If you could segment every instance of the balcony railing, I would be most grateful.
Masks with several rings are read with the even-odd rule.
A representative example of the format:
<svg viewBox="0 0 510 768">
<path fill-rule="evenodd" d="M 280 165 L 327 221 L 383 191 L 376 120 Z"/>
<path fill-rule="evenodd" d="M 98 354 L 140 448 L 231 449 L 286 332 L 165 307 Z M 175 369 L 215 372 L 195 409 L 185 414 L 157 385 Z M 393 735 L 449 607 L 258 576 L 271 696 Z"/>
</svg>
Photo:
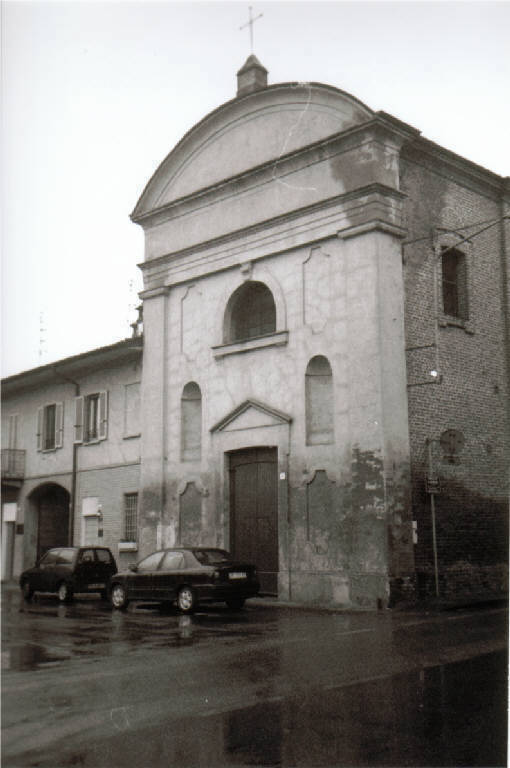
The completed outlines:
<svg viewBox="0 0 510 768">
<path fill-rule="evenodd" d="M 1 476 L 2 480 L 23 480 L 25 472 L 25 450 L 11 449 L 1 449 Z"/>
</svg>

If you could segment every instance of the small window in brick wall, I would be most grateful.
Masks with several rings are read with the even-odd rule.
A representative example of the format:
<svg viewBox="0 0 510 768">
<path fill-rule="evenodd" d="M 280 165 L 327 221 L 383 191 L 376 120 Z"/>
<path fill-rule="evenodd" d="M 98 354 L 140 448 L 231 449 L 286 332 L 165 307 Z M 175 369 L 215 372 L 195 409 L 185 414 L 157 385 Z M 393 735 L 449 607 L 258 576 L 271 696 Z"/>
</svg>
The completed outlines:
<svg viewBox="0 0 510 768">
<path fill-rule="evenodd" d="M 461 251 L 451 248 L 444 247 L 442 255 L 442 282 L 443 310 L 444 314 L 453 317 L 463 320 L 467 320 L 469 316 L 468 309 L 467 282 L 467 268 L 465 255 Z"/>
</svg>

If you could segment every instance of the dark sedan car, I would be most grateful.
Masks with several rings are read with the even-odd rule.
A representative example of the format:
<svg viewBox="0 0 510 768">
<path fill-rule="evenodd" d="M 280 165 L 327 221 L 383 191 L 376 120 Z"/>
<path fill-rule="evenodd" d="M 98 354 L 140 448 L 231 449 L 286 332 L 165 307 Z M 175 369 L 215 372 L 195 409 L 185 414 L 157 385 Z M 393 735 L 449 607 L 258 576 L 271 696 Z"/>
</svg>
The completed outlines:
<svg viewBox="0 0 510 768">
<path fill-rule="evenodd" d="M 61 602 L 71 601 L 75 592 L 99 592 L 102 598 L 106 600 L 111 576 L 117 571 L 116 562 L 110 550 L 105 547 L 87 546 L 89 547 L 63 547 L 48 550 L 34 567 L 23 572 L 20 577 L 19 582 L 25 599 L 29 601 L 35 591 L 56 593 Z"/>
<path fill-rule="evenodd" d="M 199 603 L 225 601 L 229 608 L 238 609 L 244 605 L 245 600 L 258 594 L 260 587 L 254 565 L 236 562 L 228 551 L 212 548 L 173 548 L 158 551 L 149 555 L 136 564 L 129 566 L 130 572 L 119 573 L 112 577 L 110 597 L 114 608 L 125 609 L 131 600 L 165 603 L 176 602 L 182 613 L 191 613 Z"/>
</svg>

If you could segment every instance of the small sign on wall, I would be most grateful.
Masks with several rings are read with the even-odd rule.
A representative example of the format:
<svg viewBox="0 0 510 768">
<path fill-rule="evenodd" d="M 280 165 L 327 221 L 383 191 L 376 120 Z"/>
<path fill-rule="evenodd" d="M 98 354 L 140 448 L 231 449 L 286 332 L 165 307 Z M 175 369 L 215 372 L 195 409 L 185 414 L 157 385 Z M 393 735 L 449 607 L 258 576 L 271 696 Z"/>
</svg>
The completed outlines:
<svg viewBox="0 0 510 768">
<path fill-rule="evenodd" d="M 99 501 L 98 497 L 87 497 L 82 499 L 82 516 L 97 516 L 99 512 L 100 508 Z"/>
<path fill-rule="evenodd" d="M 9 502 L 2 505 L 2 518 L 3 522 L 16 522 L 17 508 L 17 502 Z"/>
</svg>

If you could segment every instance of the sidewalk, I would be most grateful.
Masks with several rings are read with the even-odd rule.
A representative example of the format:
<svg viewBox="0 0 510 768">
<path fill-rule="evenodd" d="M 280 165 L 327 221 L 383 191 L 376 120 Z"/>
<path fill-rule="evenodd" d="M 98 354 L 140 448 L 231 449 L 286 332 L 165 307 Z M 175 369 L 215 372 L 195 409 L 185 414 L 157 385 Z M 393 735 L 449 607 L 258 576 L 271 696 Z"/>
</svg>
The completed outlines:
<svg viewBox="0 0 510 768">
<path fill-rule="evenodd" d="M 482 609 L 487 606 L 498 605 L 510 607 L 509 596 L 502 594 L 500 595 L 484 595 L 453 598 L 432 597 L 421 600 L 401 602 L 392 607 L 379 610 L 362 607 L 338 605 L 325 603 L 305 603 L 284 600 L 274 596 L 259 596 L 255 598 L 250 598 L 247 605 L 254 606 L 315 611 L 330 613 L 367 613 L 390 612 L 398 613 L 407 612 L 423 613 L 465 609 L 469 608 Z M 3 581 L 1 585 L 2 592 L 20 592 L 18 581 Z"/>
</svg>

